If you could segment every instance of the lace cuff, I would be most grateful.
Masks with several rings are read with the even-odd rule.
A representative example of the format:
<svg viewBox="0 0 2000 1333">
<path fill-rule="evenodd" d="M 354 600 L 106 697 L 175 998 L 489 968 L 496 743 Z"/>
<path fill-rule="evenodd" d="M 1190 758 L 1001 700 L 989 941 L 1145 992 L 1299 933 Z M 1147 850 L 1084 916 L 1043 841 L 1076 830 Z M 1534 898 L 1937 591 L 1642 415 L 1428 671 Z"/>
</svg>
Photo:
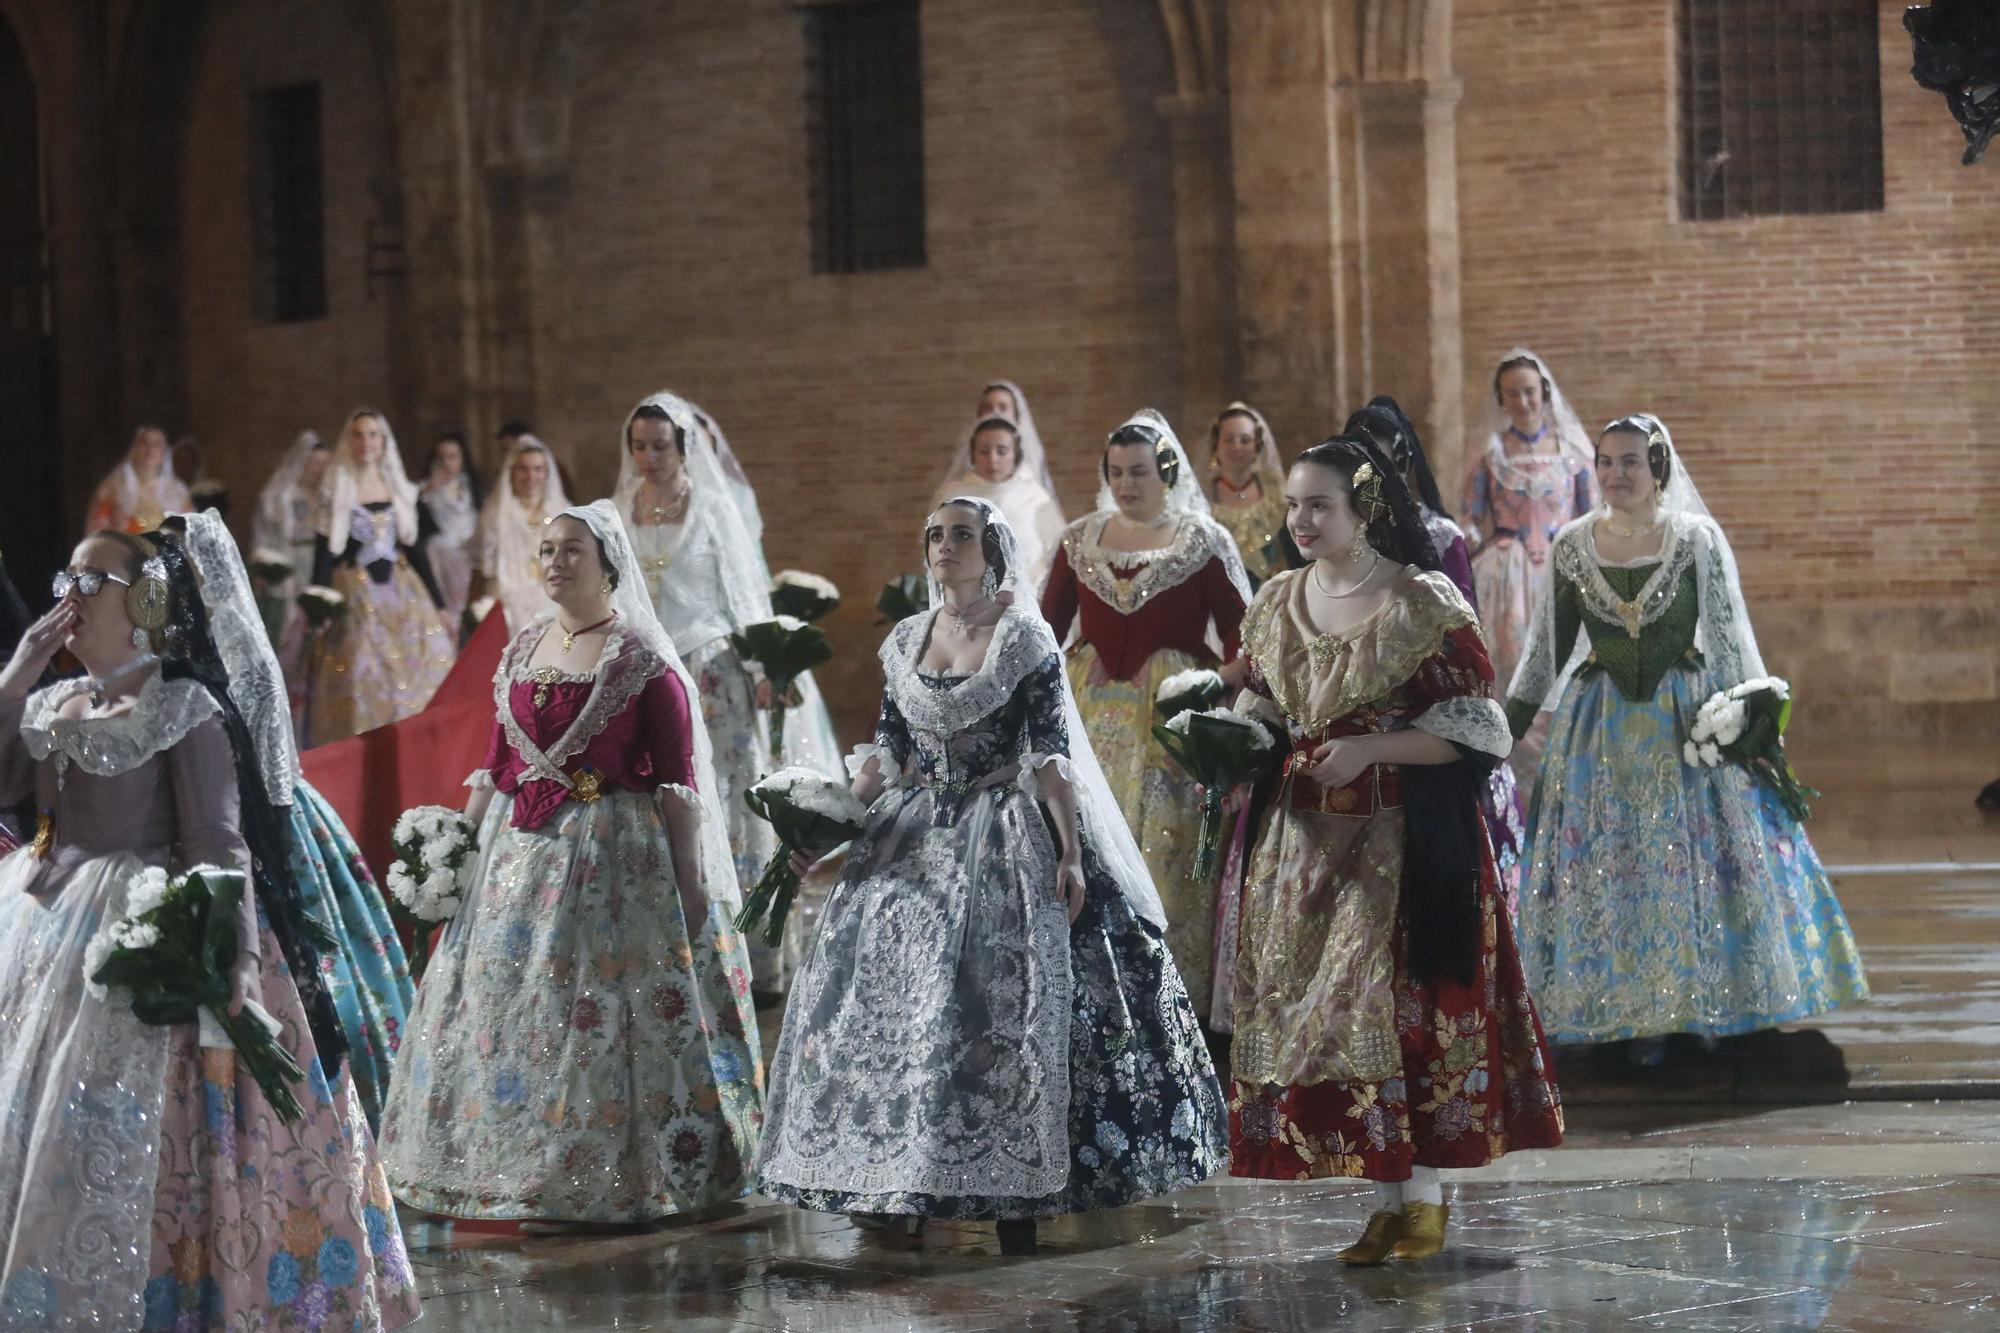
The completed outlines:
<svg viewBox="0 0 2000 1333">
<path fill-rule="evenodd" d="M 1287 719 L 1283 711 L 1270 697 L 1244 687 L 1239 693 L 1231 707 L 1234 712 L 1247 716 L 1273 727 L 1282 736 L 1289 733 Z"/>
<path fill-rule="evenodd" d="M 462 784 L 466 788 L 473 790 L 492 790 L 496 787 L 491 774 L 487 769 L 480 768 L 474 770 L 466 776 Z"/>
<path fill-rule="evenodd" d="M 1030 752 L 1022 757 L 1018 764 L 1017 784 L 1024 794 L 1037 801 L 1045 801 L 1046 795 L 1040 776 L 1040 769 L 1053 765 L 1058 775 L 1073 787 L 1076 781 L 1075 767 L 1068 755 Z"/>
<path fill-rule="evenodd" d="M 671 797 L 699 818 L 701 812 L 701 807 L 698 795 L 693 789 L 682 784 L 670 782 L 659 784 L 657 791 L 662 795 Z"/>
<path fill-rule="evenodd" d="M 1414 728 L 1477 751 L 1503 759 L 1511 752 L 1513 738 L 1505 711 L 1493 699 L 1462 696 L 1441 700 L 1411 722 Z"/>
<path fill-rule="evenodd" d="M 886 787 L 901 785 L 909 778 L 910 766 L 904 763 L 899 763 L 888 748 L 876 743 L 871 742 L 858 745 L 845 758 L 846 770 L 850 781 L 859 777 L 870 759 L 878 759 L 878 770 Z"/>
</svg>

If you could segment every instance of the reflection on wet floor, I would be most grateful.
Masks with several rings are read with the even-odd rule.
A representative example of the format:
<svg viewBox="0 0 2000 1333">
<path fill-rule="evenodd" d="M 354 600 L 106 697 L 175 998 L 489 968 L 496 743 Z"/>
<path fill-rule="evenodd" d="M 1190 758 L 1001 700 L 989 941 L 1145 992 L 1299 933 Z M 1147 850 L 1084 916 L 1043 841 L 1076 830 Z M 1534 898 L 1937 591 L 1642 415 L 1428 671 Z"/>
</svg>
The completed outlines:
<svg viewBox="0 0 2000 1333">
<path fill-rule="evenodd" d="M 536 1238 L 406 1219 L 429 1330 L 817 1330 L 1090 1331 L 1404 1329 L 1882 1330 L 1903 1333 L 2000 1330 L 2000 1098 L 2000 1052 L 2000 872 L 2000 825 L 1970 805 L 1992 762 L 1981 746 L 1794 750 L 1799 770 L 1827 791 L 1811 830 L 1828 864 L 1869 867 L 1835 876 L 1875 986 L 1875 1000 L 1787 1030 L 1725 1041 L 1713 1052 L 1678 1042 L 1662 1070 L 1633 1070 L 1615 1050 L 1564 1050 L 1556 1057 L 1570 1105 L 1567 1143 L 1552 1153 L 1516 1154 L 1482 1173 L 1447 1173 L 1452 1248 L 1434 1261 L 1373 1270 L 1344 1270 L 1334 1255 L 1359 1234 L 1372 1196 L 1362 1183 L 1216 1181 L 1151 1204 L 1044 1224 L 1039 1256 L 1002 1259 L 991 1226 L 938 1224 L 916 1243 L 857 1231 L 843 1219 L 753 1201 L 707 1218 L 640 1233 Z"/>
<path fill-rule="evenodd" d="M 418 1224 L 410 1234 L 432 1329 L 930 1329 L 1225 1330 L 1652 1327 L 1681 1330 L 2000 1328 L 2000 1178 L 1857 1181 L 1621 1181 L 1563 1185 L 1469 1185 L 1454 1192 L 1454 1248 L 1435 1261 L 1375 1270 L 1343 1270 L 1333 1256 L 1361 1227 L 1369 1195 L 1350 1183 L 1219 1182 L 1156 1204 L 1048 1224 L 1040 1256 L 1002 1260 L 989 1227 L 938 1225 L 917 1245 L 859 1232 L 842 1220 L 758 1203 L 712 1220 L 643 1234 L 526 1240 L 460 1235 Z"/>
</svg>

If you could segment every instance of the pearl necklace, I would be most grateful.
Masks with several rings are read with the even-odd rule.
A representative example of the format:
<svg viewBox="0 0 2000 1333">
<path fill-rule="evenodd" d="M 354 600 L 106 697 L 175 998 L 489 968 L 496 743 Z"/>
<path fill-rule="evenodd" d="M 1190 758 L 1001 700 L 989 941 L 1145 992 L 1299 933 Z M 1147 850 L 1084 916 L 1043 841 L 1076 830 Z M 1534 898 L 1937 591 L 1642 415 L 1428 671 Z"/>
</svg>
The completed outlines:
<svg viewBox="0 0 2000 1333">
<path fill-rule="evenodd" d="M 651 524 L 671 523 L 680 521 L 684 516 L 692 491 L 692 481 L 683 473 L 675 493 L 665 505 L 654 505 L 645 511 Z"/>
<path fill-rule="evenodd" d="M 1345 591 L 1335 592 L 1326 587 L 1322 578 L 1320 561 L 1314 560 L 1312 567 L 1312 576 L 1315 586 L 1322 595 L 1331 599 L 1344 599 L 1355 595 L 1369 581 L 1380 564 L 1381 555 L 1371 549 L 1372 561 L 1366 572 Z"/>
<path fill-rule="evenodd" d="M 1656 513 L 1651 523 L 1641 527 L 1621 527 L 1612 519 L 1617 511 L 1607 508 L 1603 521 L 1606 528 L 1611 534 L 1622 539 L 1632 539 L 1650 535 L 1660 530 L 1666 521 L 1666 515 Z"/>
</svg>

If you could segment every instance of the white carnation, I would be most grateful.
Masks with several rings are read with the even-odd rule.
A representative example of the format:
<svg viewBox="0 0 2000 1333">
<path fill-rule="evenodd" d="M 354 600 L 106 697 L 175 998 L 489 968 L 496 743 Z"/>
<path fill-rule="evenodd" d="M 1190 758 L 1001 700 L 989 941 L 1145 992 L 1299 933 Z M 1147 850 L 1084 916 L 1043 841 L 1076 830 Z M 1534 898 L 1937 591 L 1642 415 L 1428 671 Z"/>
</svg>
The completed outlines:
<svg viewBox="0 0 2000 1333">
<path fill-rule="evenodd" d="M 117 947 L 137 951 L 151 948 L 158 944 L 160 937 L 158 928 L 150 924 L 143 924 L 127 919 L 114 928 L 113 934 Z"/>
<path fill-rule="evenodd" d="M 255 547 L 252 552 L 248 563 L 252 566 L 263 566 L 267 567 L 283 565 L 289 567 L 293 564 L 292 557 L 288 554 L 269 547 Z"/>
<path fill-rule="evenodd" d="M 1683 755 L 1686 764 L 1692 767 L 1701 767 L 1701 757 L 1698 744 L 1693 739 L 1684 744 Z"/>
<path fill-rule="evenodd" d="M 129 881 L 125 912 L 130 916 L 142 916 L 159 907 L 163 901 L 168 887 L 168 877 L 163 869 L 156 867 L 148 867 L 139 872 Z"/>
<path fill-rule="evenodd" d="M 110 929 L 101 930 L 88 944 L 85 951 L 82 967 L 88 993 L 96 999 L 103 1000 L 109 995 L 106 987 L 92 980 L 118 946 L 112 935 L 118 922 Z"/>
<path fill-rule="evenodd" d="M 1191 668 L 1173 674 L 1162 682 L 1156 694 L 1156 700 L 1166 700 L 1198 690 L 1213 690 L 1222 687 L 1221 677 L 1213 669 Z"/>
<path fill-rule="evenodd" d="M 1699 756 L 1703 764 L 1710 767 L 1718 766 L 1721 762 L 1722 758 L 1720 751 L 1716 744 L 1711 742 L 1702 744 L 1699 748 Z"/>
<path fill-rule="evenodd" d="M 799 618 L 787 615 L 778 615 L 773 618 L 777 624 L 788 633 L 797 631 L 806 627 L 806 622 Z"/>
<path fill-rule="evenodd" d="M 1746 718 L 1747 706 L 1741 699 L 1731 699 L 1716 710 L 1712 725 L 1712 733 L 1716 741 L 1725 745 L 1732 743 L 1741 736 Z"/>
</svg>

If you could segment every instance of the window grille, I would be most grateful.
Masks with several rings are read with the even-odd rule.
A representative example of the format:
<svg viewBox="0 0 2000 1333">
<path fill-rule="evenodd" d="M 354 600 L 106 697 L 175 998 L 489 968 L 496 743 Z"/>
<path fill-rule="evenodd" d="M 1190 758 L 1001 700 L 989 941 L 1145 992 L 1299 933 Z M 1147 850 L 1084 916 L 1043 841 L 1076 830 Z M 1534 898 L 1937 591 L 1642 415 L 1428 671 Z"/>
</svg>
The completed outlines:
<svg viewBox="0 0 2000 1333">
<path fill-rule="evenodd" d="M 1679 157 L 1681 218 L 1690 221 L 1761 215 L 1871 211 L 1883 208 L 1882 139 L 1877 0 L 1678 0 Z"/>
<path fill-rule="evenodd" d="M 266 319 L 282 322 L 307 320 L 326 316 L 324 193 L 320 86 L 313 83 L 260 91 L 252 94 L 252 205 L 260 313 Z"/>
<path fill-rule="evenodd" d="M 808 136 L 813 271 L 824 273 L 848 273 L 924 265 L 926 256 L 920 31 L 917 0 L 855 0 L 851 3 L 815 4 L 804 12 L 807 55 Z"/>
</svg>

